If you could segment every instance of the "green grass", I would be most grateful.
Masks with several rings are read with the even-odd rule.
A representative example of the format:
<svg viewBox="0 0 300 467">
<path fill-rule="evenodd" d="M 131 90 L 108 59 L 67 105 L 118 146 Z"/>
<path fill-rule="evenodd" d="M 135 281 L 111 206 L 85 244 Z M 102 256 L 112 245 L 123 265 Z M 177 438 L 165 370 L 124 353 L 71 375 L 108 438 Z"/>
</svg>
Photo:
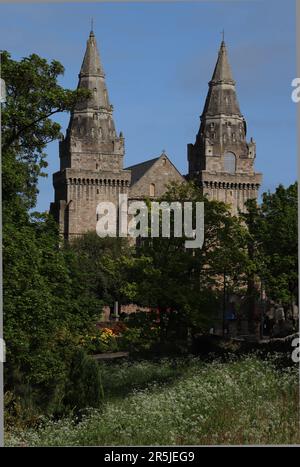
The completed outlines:
<svg viewBox="0 0 300 467">
<path fill-rule="evenodd" d="M 81 422 L 76 424 L 70 418 L 57 421 L 45 421 L 44 425 L 38 429 L 7 434 L 6 445 L 38 446 L 115 445 L 164 445 L 187 444 L 191 445 L 222 444 L 300 444 L 298 408 L 298 368 L 280 370 L 276 369 L 271 362 L 263 362 L 253 356 L 242 360 L 224 363 L 204 363 L 196 359 L 189 359 L 173 362 L 167 360 L 160 363 L 143 362 L 132 364 L 104 365 L 102 369 L 107 398 L 102 411 L 90 411 Z"/>
<path fill-rule="evenodd" d="M 133 362 L 129 361 L 125 361 L 121 363 L 101 363 L 102 382 L 106 399 L 112 400 L 124 397 L 134 390 L 140 389 L 144 389 L 153 383 L 158 383 L 165 384 L 170 383 L 185 373 L 187 360 L 165 359 L 158 362 L 140 361 Z"/>
</svg>

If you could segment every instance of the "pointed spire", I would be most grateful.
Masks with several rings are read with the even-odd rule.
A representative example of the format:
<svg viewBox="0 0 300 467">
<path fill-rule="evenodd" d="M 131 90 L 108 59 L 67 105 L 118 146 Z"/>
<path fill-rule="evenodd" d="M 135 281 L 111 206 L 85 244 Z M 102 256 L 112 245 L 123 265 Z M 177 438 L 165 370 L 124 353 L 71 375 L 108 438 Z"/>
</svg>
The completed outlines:
<svg viewBox="0 0 300 467">
<path fill-rule="evenodd" d="M 217 64 L 216 64 L 211 83 L 223 82 L 221 83 L 235 84 L 234 80 L 233 80 L 231 68 L 229 63 L 226 45 L 224 40 L 223 38 L 220 48 L 218 56 Z"/>
<path fill-rule="evenodd" d="M 94 33 L 92 28 L 87 43 L 86 51 L 84 57 L 80 72 L 80 77 L 87 76 L 97 76 L 104 77 L 105 75 L 101 64 L 100 57 Z"/>
<path fill-rule="evenodd" d="M 203 188 L 203 192 L 208 194 L 211 199 L 225 200 L 227 204 L 233 202 L 235 215 L 239 208 L 243 210 L 245 200 L 237 188 L 231 202 L 231 195 L 227 189 L 229 180 L 235 188 L 244 180 L 258 187 L 260 183 L 260 176 L 254 173 L 255 143 L 248 143 L 246 137 L 247 126 L 244 118 L 240 111 L 236 90 L 228 58 L 225 42 L 222 39 L 217 61 L 207 95 L 203 112 L 201 116 L 201 124 L 194 144 L 188 144 L 189 177 L 198 180 Z"/>
<path fill-rule="evenodd" d="M 79 75 L 79 82 L 78 87 L 91 90 L 91 97 L 84 102 L 79 102 L 76 106 L 77 110 L 89 109 L 98 110 L 105 108 L 109 111 L 111 110 L 108 94 L 105 81 L 105 74 L 101 62 L 96 40 L 93 30 L 91 30 L 87 43 L 86 49 Z"/>
<path fill-rule="evenodd" d="M 101 63 L 94 32 L 91 29 L 87 43 L 86 49 L 79 76 L 78 89 L 90 90 L 90 95 L 83 99 L 78 101 L 71 115 L 70 121 L 67 134 L 74 139 L 80 140 L 81 148 L 86 148 L 87 150 L 104 151 L 113 153 L 117 138 L 113 116 L 113 107 L 110 103 L 106 85 L 104 72 Z"/>
<path fill-rule="evenodd" d="M 235 82 L 233 79 L 232 73 L 228 58 L 227 49 L 224 41 L 222 41 L 219 51 L 217 61 L 211 81 L 209 83 L 209 91 L 206 100 L 202 116 L 202 119 L 209 116 L 230 115 L 242 116 L 240 110 L 235 87 Z"/>
</svg>

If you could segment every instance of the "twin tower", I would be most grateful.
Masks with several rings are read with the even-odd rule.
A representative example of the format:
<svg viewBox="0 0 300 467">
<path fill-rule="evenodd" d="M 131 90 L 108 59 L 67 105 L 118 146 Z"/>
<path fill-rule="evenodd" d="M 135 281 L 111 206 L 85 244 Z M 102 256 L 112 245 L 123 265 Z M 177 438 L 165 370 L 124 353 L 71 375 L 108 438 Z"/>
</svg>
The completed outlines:
<svg viewBox="0 0 300 467">
<path fill-rule="evenodd" d="M 188 179 L 197 181 L 203 192 L 211 199 L 222 201 L 230 205 L 232 214 L 245 210 L 245 202 L 249 199 L 257 199 L 262 176 L 254 171 L 254 162 L 256 155 L 256 145 L 252 138 L 248 143 L 246 138 L 247 130 L 246 122 L 240 110 L 235 87 L 224 41 L 222 42 L 201 118 L 200 128 L 195 143 L 188 145 L 188 175 L 182 176 L 165 153 L 155 158 L 124 169 L 124 138 L 122 133 L 117 134 L 113 118 L 113 107 L 110 103 L 101 62 L 93 30 L 88 39 L 85 54 L 79 75 L 79 88 L 90 90 L 90 97 L 77 104 L 71 115 L 65 139 L 60 142 L 59 152 L 60 158 L 60 170 L 53 175 L 55 198 L 50 210 L 59 224 L 61 234 L 67 239 L 79 236 L 89 231 L 95 231 L 96 221 L 96 207 L 100 201 L 109 201 L 118 202 L 119 194 L 127 194 L 130 201 L 147 198 L 156 199 L 162 195 L 171 181 L 184 182 Z"/>
</svg>

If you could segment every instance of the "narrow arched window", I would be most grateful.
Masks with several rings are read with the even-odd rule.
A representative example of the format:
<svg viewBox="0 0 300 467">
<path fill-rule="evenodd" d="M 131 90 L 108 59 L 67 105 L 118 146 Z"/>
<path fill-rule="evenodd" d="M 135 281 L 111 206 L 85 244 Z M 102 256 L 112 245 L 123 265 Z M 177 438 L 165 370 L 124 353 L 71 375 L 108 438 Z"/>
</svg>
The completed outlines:
<svg viewBox="0 0 300 467">
<path fill-rule="evenodd" d="M 230 152 L 224 155 L 224 171 L 228 173 L 234 174 L 236 170 L 236 155 Z"/>
<path fill-rule="evenodd" d="M 155 184 L 151 183 L 149 188 L 150 196 L 153 197 L 155 196 Z"/>
</svg>

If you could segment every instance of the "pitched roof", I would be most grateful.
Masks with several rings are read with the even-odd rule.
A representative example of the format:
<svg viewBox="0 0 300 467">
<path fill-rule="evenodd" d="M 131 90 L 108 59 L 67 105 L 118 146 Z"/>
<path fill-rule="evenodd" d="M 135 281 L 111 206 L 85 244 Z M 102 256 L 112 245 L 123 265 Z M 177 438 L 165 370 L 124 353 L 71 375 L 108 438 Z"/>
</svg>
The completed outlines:
<svg viewBox="0 0 300 467">
<path fill-rule="evenodd" d="M 143 162 L 126 168 L 125 170 L 131 170 L 131 180 L 132 184 L 136 183 L 155 163 L 160 157 L 156 157 L 156 158 L 149 160 Z"/>
</svg>

